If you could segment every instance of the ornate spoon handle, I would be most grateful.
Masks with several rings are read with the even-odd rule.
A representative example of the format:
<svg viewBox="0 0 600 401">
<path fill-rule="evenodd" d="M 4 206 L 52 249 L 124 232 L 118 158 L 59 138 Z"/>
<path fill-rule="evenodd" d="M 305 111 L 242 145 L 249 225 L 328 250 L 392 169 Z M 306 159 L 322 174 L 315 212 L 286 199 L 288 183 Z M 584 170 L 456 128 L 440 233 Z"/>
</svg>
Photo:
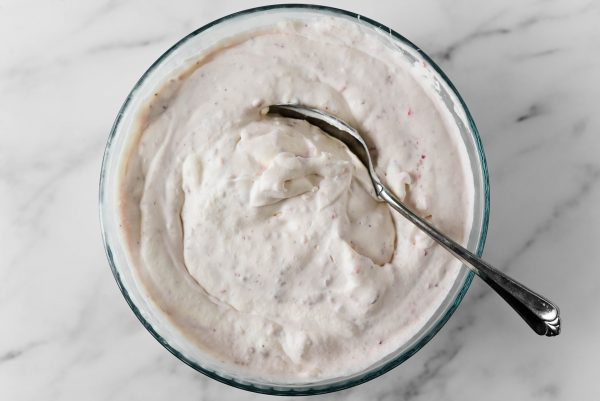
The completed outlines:
<svg viewBox="0 0 600 401">
<path fill-rule="evenodd" d="M 504 274 L 487 263 L 440 232 L 426 221 L 416 215 L 409 209 L 381 184 L 377 183 L 379 197 L 385 201 L 397 211 L 427 234 L 439 244 L 450 252 L 481 278 L 511 305 L 514 309 L 538 335 L 555 336 L 560 333 L 560 320 L 558 307 L 545 298 Z"/>
</svg>

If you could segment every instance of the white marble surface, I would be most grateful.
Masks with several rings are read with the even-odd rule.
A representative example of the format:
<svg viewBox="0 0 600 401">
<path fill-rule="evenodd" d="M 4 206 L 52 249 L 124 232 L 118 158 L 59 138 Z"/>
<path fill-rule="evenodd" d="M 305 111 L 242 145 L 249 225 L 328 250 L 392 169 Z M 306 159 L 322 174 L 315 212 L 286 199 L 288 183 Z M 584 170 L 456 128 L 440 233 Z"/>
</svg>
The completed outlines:
<svg viewBox="0 0 600 401">
<path fill-rule="evenodd" d="M 378 379 L 356 388 L 320 398 L 331 400 L 600 400 L 597 360 L 600 356 L 600 269 L 600 116 L 600 2 L 579 0 L 569 1 L 358 1 L 327 3 L 352 10 L 386 23 L 421 46 L 445 69 L 468 103 L 481 132 L 491 171 L 492 211 L 485 257 L 554 300 L 561 307 L 565 326 L 561 336 L 551 339 L 536 337 L 495 294 L 476 281 L 458 312 L 433 341 L 407 363 Z M 101 243 L 97 209 L 98 178 L 103 148 L 116 113 L 131 87 L 148 65 L 181 36 L 211 20 L 237 10 L 261 4 L 256 1 L 62 1 L 0 0 L 0 335 L 0 400 L 264 400 L 269 397 L 239 391 L 201 376 L 171 356 L 140 325 L 124 301 L 110 273 Z"/>
</svg>

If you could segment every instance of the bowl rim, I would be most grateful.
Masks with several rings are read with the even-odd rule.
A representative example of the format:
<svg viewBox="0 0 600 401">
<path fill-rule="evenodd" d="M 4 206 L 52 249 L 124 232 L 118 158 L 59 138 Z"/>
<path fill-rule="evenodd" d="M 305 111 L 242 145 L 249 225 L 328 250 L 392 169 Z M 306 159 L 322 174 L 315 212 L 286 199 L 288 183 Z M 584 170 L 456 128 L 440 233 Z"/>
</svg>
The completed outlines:
<svg viewBox="0 0 600 401">
<path fill-rule="evenodd" d="M 195 370 L 215 380 L 233 387 L 252 392 L 271 395 L 300 396 L 330 393 L 350 388 L 369 381 L 386 373 L 409 359 L 433 338 L 446 323 L 456 310 L 464 297 L 475 274 L 469 270 L 461 288 L 443 316 L 431 327 L 429 331 L 407 350 L 378 368 L 358 376 L 315 387 L 297 387 L 284 385 L 273 387 L 240 382 L 220 375 L 201 366 L 184 355 L 165 340 L 144 317 L 142 313 L 129 294 L 122 280 L 113 256 L 112 246 L 106 234 L 104 206 L 105 186 L 105 178 L 112 144 L 118 132 L 121 120 L 135 93 L 153 71 L 172 53 L 190 39 L 210 28 L 228 20 L 252 14 L 275 10 L 292 10 L 326 12 L 356 19 L 366 23 L 389 34 L 418 53 L 436 72 L 456 97 L 466 116 L 466 126 L 470 130 L 479 158 L 483 188 L 483 214 L 481 224 L 481 231 L 475 253 L 481 257 L 485 244 L 489 221 L 490 199 L 488 168 L 480 136 L 468 107 L 454 85 L 438 65 L 417 45 L 387 26 L 365 16 L 339 8 L 315 4 L 297 3 L 286 3 L 254 7 L 235 12 L 214 20 L 189 33 L 169 48 L 146 70 L 135 84 L 119 110 L 108 137 L 102 161 L 99 185 L 99 208 L 101 232 L 106 255 L 113 275 L 122 294 L 132 311 L 149 333 L 165 348 L 177 358 Z"/>
</svg>

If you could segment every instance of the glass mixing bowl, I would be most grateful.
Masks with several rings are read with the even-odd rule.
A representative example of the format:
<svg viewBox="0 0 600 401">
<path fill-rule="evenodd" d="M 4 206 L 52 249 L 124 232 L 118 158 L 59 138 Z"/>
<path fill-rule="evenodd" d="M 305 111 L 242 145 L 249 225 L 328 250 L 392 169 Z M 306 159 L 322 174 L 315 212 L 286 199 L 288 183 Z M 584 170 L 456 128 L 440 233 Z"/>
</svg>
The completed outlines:
<svg viewBox="0 0 600 401">
<path fill-rule="evenodd" d="M 129 135 L 133 130 L 138 112 L 145 102 L 166 78 L 211 47 L 224 39 L 242 32 L 274 24 L 283 19 L 309 19 L 320 16 L 327 16 L 352 21 L 380 36 L 411 62 L 422 62 L 433 72 L 431 83 L 459 128 L 468 154 L 473 175 L 475 197 L 472 228 L 467 247 L 478 255 L 482 253 L 486 236 L 489 208 L 489 188 L 486 162 L 479 135 L 467 107 L 458 92 L 444 73 L 421 49 L 393 30 L 373 20 L 344 10 L 314 5 L 295 4 L 291 5 L 273 5 L 245 10 L 223 17 L 200 28 L 183 38 L 158 58 L 141 77 L 126 99 L 118 114 L 107 142 L 100 176 L 100 216 L 105 249 L 113 274 L 122 293 L 132 310 L 147 330 L 168 350 L 182 361 L 198 371 L 214 379 L 232 386 L 255 392 L 280 395 L 309 395 L 337 391 L 368 381 L 390 370 L 410 358 L 436 334 L 451 316 L 462 300 L 474 275 L 463 266 L 451 290 L 435 313 L 416 335 L 396 351 L 363 371 L 348 376 L 308 383 L 294 384 L 271 383 L 244 377 L 212 362 L 199 350 L 177 332 L 156 307 L 146 300 L 138 286 L 128 258 L 119 226 L 116 192 L 122 159 Z"/>
</svg>

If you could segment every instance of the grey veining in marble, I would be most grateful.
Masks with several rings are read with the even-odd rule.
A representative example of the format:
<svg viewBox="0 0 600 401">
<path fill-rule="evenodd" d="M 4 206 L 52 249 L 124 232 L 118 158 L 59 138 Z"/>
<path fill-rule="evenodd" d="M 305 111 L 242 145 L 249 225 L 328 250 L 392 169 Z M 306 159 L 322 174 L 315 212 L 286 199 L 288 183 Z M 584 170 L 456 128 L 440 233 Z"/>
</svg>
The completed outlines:
<svg viewBox="0 0 600 401">
<path fill-rule="evenodd" d="M 600 2 L 579 0 L 519 1 L 360 1 L 322 2 L 355 11 L 387 24 L 422 47 L 445 70 L 464 97 L 479 127 L 489 162 L 492 193 L 492 211 L 485 255 L 491 262 L 553 299 L 561 308 L 565 327 L 559 338 L 539 338 L 489 289 L 476 280 L 456 314 L 427 346 L 402 366 L 371 382 L 347 391 L 316 398 L 330 400 L 600 400 L 596 359 L 600 356 L 598 306 L 600 294 L 600 113 L 597 106 L 600 95 Z M 105 141 L 120 105 L 138 77 L 168 47 L 191 30 L 227 13 L 262 4 L 256 1 L 203 2 L 187 0 L 132 0 L 64 1 L 0 0 L 0 396 L 0 400 L 264 400 L 269 397 L 243 392 L 205 378 L 173 358 L 139 324 L 121 296 L 108 269 L 101 242 L 97 209 L 98 174 Z"/>
</svg>

